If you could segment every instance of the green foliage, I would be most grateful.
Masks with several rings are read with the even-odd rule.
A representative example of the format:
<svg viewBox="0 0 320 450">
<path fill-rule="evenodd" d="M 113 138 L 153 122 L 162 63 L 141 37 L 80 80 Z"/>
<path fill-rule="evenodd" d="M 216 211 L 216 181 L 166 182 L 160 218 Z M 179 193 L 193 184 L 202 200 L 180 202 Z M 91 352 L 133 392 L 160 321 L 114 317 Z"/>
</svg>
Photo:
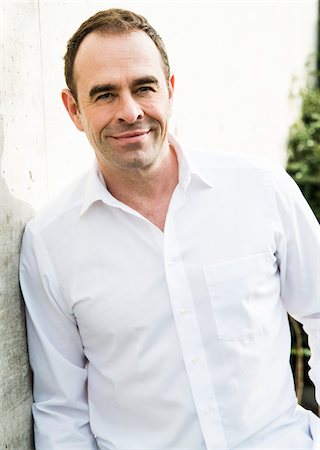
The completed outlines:
<svg viewBox="0 0 320 450">
<path fill-rule="evenodd" d="M 302 103 L 301 118 L 291 127 L 289 136 L 288 147 L 288 154 L 287 171 L 296 181 L 314 212 L 320 222 L 320 89 L 315 88 L 306 90 L 302 94 Z"/>
</svg>

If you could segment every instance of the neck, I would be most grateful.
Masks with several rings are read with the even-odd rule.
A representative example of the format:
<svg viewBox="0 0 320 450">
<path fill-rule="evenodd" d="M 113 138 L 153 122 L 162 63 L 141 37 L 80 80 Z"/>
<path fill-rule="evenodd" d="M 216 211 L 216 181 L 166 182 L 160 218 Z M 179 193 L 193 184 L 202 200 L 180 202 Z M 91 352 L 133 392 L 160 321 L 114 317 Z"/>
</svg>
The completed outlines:
<svg viewBox="0 0 320 450">
<path fill-rule="evenodd" d="M 163 231 L 167 212 L 170 200 L 174 190 L 178 182 L 178 164 L 176 154 L 173 148 L 169 147 L 161 160 L 158 164 L 144 169 L 121 170 L 113 171 L 106 167 L 100 167 L 106 182 L 107 188 L 112 195 L 119 200 L 140 213 L 161 230 Z"/>
</svg>

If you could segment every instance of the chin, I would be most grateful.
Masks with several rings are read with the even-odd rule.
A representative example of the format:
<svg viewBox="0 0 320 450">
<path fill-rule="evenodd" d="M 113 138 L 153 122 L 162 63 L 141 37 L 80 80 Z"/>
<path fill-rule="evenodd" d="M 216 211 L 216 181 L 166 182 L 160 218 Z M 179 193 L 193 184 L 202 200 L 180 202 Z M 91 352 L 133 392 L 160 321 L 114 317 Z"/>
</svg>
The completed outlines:
<svg viewBox="0 0 320 450">
<path fill-rule="evenodd" d="M 140 151 L 134 151 L 133 154 L 127 154 L 127 158 L 124 158 L 120 161 L 119 162 L 122 167 L 130 169 L 141 169 L 148 166 L 152 164 L 156 158 L 156 156 L 153 152 L 142 150 Z"/>
<path fill-rule="evenodd" d="M 131 160 L 125 161 L 123 161 L 121 165 L 122 168 L 130 170 L 131 169 L 142 169 L 150 164 L 149 162 L 139 158 L 136 158 Z"/>
</svg>

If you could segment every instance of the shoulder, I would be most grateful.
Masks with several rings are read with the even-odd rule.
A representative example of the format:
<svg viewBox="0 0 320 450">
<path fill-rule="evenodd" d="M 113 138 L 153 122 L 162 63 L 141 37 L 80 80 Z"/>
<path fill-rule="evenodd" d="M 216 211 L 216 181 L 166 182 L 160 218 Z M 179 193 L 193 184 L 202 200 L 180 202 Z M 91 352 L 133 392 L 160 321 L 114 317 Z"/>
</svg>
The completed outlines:
<svg viewBox="0 0 320 450">
<path fill-rule="evenodd" d="M 233 192 L 235 198 L 243 197 L 248 200 L 249 195 L 270 199 L 275 210 L 279 213 L 291 216 L 297 209 L 304 210 L 307 215 L 310 209 L 299 187 L 292 177 L 288 174 L 283 166 L 262 156 L 258 155 L 223 152 L 214 152 L 199 150 L 201 151 L 191 151 L 188 156 L 194 165 L 204 177 L 219 188 L 221 193 L 225 189 Z"/>
<path fill-rule="evenodd" d="M 269 160 L 263 156 L 243 153 L 210 151 L 205 149 L 203 150 L 187 150 L 187 154 L 190 159 L 197 167 L 202 168 L 239 170 L 240 171 L 245 170 L 273 172 L 280 168 L 281 166 Z"/>
<path fill-rule="evenodd" d="M 35 236 L 42 233 L 47 229 L 53 226 L 65 226 L 68 222 L 71 223 L 74 217 L 79 217 L 85 191 L 89 174 L 89 170 L 71 183 L 55 198 L 37 212 L 34 218 L 29 221 L 26 227 L 31 234 Z"/>
<path fill-rule="evenodd" d="M 274 188 L 283 177 L 289 177 L 286 173 L 285 169 L 280 164 L 269 160 L 265 157 L 257 155 L 238 153 L 209 151 L 205 150 L 197 151 L 186 151 L 187 157 L 196 171 L 197 171 L 212 183 L 231 183 L 234 187 L 236 184 L 243 185 L 254 184 L 259 185 L 264 184 Z"/>
<path fill-rule="evenodd" d="M 218 152 L 203 150 L 198 151 L 191 151 L 186 153 L 188 158 L 199 173 L 210 183 L 218 187 L 223 187 L 234 192 L 235 196 L 241 196 L 243 192 L 256 191 L 257 196 L 263 191 L 269 195 L 274 200 L 280 199 L 282 203 L 297 202 L 301 202 L 303 196 L 298 186 L 282 165 L 259 155 L 225 152 Z"/>
</svg>

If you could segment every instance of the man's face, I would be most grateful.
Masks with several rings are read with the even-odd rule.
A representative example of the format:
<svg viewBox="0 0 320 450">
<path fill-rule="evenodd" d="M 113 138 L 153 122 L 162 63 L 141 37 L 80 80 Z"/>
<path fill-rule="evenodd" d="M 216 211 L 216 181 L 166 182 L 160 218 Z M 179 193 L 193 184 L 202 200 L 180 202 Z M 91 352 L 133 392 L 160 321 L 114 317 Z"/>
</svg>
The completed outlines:
<svg viewBox="0 0 320 450">
<path fill-rule="evenodd" d="M 148 35 L 141 31 L 117 35 L 103 35 L 96 33 L 89 34 L 80 45 L 74 64 L 74 76 L 77 89 L 78 105 L 73 101 L 71 94 L 63 94 L 64 102 L 76 126 L 85 133 L 94 149 L 101 168 L 105 167 L 121 169 L 142 169 L 157 163 L 168 146 L 167 140 L 168 120 L 170 115 L 173 90 L 173 77 L 170 81 L 169 86 L 165 78 L 162 62 L 158 49 Z"/>
</svg>

